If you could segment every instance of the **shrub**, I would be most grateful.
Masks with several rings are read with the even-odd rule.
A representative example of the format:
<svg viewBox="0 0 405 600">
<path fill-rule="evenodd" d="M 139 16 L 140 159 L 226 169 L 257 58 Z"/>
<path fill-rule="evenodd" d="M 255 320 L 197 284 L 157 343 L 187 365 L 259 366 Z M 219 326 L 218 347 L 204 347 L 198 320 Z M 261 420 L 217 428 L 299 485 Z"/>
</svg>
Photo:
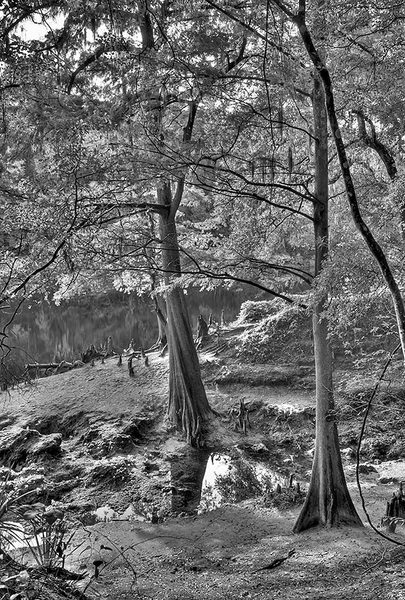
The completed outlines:
<svg viewBox="0 0 405 600">
<path fill-rule="evenodd" d="M 278 299 L 273 300 L 265 301 L 246 301 L 242 303 L 238 319 L 241 322 L 257 322 L 281 310 L 286 304 Z"/>
<path fill-rule="evenodd" d="M 268 360 L 281 361 L 308 357 L 308 346 L 312 348 L 312 338 L 309 318 L 307 314 L 295 307 L 289 307 L 284 307 L 274 314 L 265 316 L 251 328 L 243 332 L 240 337 L 240 345 L 238 351 L 238 356 L 254 362 L 267 362 Z"/>
<path fill-rule="evenodd" d="M 9 388 L 20 383 L 29 381 L 30 379 L 25 368 L 23 359 L 21 355 L 15 351 L 11 353 L 4 353 L 4 349 L 0 349 L 0 391 L 5 391 Z"/>
</svg>

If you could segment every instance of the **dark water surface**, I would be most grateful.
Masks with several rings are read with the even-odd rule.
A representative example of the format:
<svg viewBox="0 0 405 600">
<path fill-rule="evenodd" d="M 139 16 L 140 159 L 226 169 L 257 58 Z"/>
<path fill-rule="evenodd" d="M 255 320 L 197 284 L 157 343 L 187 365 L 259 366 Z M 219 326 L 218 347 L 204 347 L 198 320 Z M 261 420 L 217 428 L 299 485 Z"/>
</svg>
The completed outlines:
<svg viewBox="0 0 405 600">
<path fill-rule="evenodd" d="M 80 353 L 91 344 L 97 345 L 105 341 L 108 336 L 112 337 L 114 346 L 125 349 L 133 338 L 136 347 L 149 347 L 156 341 L 158 333 L 156 317 L 153 308 L 153 304 L 150 298 L 141 298 L 134 295 L 115 293 L 96 298 L 89 298 L 63 303 L 59 306 L 45 301 L 27 304 L 23 308 L 12 326 L 10 340 L 12 345 L 20 347 L 26 354 L 25 361 L 47 362 L 80 358 Z M 236 318 L 242 302 L 253 297 L 252 292 L 248 290 L 232 291 L 219 288 L 211 292 L 191 291 L 186 295 L 193 329 L 195 331 L 198 314 L 202 314 L 207 320 L 211 312 L 216 320 L 220 319 L 221 311 L 224 311 L 225 320 L 229 322 Z"/>
</svg>

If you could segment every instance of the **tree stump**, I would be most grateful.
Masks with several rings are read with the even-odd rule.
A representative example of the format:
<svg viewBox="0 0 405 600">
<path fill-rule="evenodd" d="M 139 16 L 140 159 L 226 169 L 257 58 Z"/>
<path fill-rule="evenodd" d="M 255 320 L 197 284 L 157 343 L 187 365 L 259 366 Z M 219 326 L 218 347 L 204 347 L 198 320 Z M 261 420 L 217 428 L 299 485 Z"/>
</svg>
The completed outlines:
<svg viewBox="0 0 405 600">
<path fill-rule="evenodd" d="M 224 309 L 222 309 L 220 317 L 220 323 L 221 327 L 225 327 L 226 325 L 226 323 L 224 313 Z"/>
<path fill-rule="evenodd" d="M 208 338 L 209 337 L 208 330 L 208 325 L 203 316 L 200 314 L 198 318 L 197 327 L 197 335 L 196 346 L 197 348 L 201 347 Z"/>
<path fill-rule="evenodd" d="M 108 336 L 106 344 L 106 356 L 111 356 L 114 352 L 113 348 L 113 344 L 112 337 L 110 336 Z"/>
<path fill-rule="evenodd" d="M 243 399 L 241 399 L 239 409 L 237 413 L 237 425 L 242 432 L 246 435 L 247 433 L 247 427 L 251 428 L 250 427 L 249 411 L 245 404 Z"/>
<path fill-rule="evenodd" d="M 81 353 L 81 361 L 84 363 L 91 363 L 91 361 L 97 358 L 99 358 L 104 354 L 95 348 L 94 344 L 91 344 L 85 351 Z"/>
<path fill-rule="evenodd" d="M 135 352 L 135 346 L 134 339 L 131 339 L 131 340 L 127 349 L 125 349 L 126 354 L 127 353 L 131 353 Z"/>
<path fill-rule="evenodd" d="M 387 533 L 395 533 L 396 526 L 398 522 L 397 520 L 405 520 L 405 498 L 404 494 L 403 487 L 404 482 L 400 482 L 398 491 L 393 493 L 393 495 L 390 501 L 387 501 L 386 511 L 386 515 L 382 520 L 382 524 L 386 526 Z"/>
</svg>

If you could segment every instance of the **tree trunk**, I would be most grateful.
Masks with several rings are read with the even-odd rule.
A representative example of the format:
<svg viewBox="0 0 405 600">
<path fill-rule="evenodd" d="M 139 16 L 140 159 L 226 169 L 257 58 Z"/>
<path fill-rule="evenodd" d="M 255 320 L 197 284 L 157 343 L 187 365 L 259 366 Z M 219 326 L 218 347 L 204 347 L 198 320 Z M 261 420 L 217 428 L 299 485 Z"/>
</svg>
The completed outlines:
<svg viewBox="0 0 405 600">
<path fill-rule="evenodd" d="M 162 311 L 158 305 L 156 308 L 156 313 L 158 325 L 158 338 L 157 342 L 158 346 L 162 349 L 167 343 L 167 339 L 166 330 L 167 322 L 164 316 Z"/>
<path fill-rule="evenodd" d="M 155 295 L 153 299 L 154 307 L 156 315 L 158 327 L 158 338 L 150 349 L 151 350 L 159 349 L 162 350 L 166 347 L 167 343 L 167 336 L 166 332 L 167 328 L 167 321 L 165 316 L 160 306 L 159 305 L 159 301 Z"/>
<path fill-rule="evenodd" d="M 175 220 L 175 212 L 171 210 L 172 206 L 170 183 L 164 183 L 158 194 L 159 203 L 168 209 L 160 212 L 160 231 L 162 254 L 162 263 L 165 274 L 165 282 L 168 287 L 166 294 L 167 320 L 167 334 L 169 353 L 169 397 L 168 416 L 185 434 L 189 444 L 198 447 L 202 445 L 202 430 L 204 422 L 211 412 L 202 381 L 197 353 L 194 345 L 193 336 L 183 290 L 177 285 L 175 280 L 181 275 L 180 260 Z"/>
<path fill-rule="evenodd" d="M 336 113 L 332 83 L 330 74 L 313 42 L 311 35 L 307 27 L 305 17 L 305 0 L 300 0 L 300 8 L 298 14 L 292 17 L 298 28 L 305 47 L 322 81 L 325 95 L 326 108 L 331 130 L 340 164 L 353 221 L 379 266 L 391 296 L 395 312 L 400 343 L 403 354 L 403 359 L 405 364 L 405 307 L 401 292 L 384 252 L 362 217 L 347 155 L 346 150 Z"/>
<path fill-rule="evenodd" d="M 316 380 L 316 431 L 315 452 L 309 489 L 305 503 L 293 531 L 299 532 L 314 526 L 362 525 L 349 495 L 342 466 L 335 413 L 332 377 L 332 358 L 328 335 L 328 319 L 322 315 L 328 299 L 324 292 L 316 301 L 313 311 L 313 327 Z M 315 193 L 316 201 L 314 206 L 315 262 L 315 276 L 319 275 L 328 254 L 328 154 L 327 121 L 325 106 L 325 99 L 320 78 L 315 74 L 313 97 L 313 109 L 315 136 Z"/>
</svg>

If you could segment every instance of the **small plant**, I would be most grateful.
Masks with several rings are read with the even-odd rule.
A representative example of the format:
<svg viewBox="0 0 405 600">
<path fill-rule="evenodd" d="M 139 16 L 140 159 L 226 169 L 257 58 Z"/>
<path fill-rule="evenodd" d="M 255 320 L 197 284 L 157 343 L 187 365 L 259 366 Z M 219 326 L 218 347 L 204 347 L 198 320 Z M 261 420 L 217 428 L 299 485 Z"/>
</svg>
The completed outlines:
<svg viewBox="0 0 405 600">
<path fill-rule="evenodd" d="M 18 545 L 26 545 L 38 566 L 46 568 L 64 567 L 65 553 L 66 548 L 72 536 L 66 541 L 67 528 L 64 514 L 61 510 L 53 506 L 47 507 L 41 503 L 23 504 L 24 499 L 32 495 L 32 490 L 22 494 L 15 490 L 10 481 L 10 475 L 7 473 L 0 485 L 0 550 L 5 552 Z"/>
<path fill-rule="evenodd" d="M 27 523 L 24 540 L 37 564 L 41 567 L 48 569 L 60 567 L 64 568 L 65 555 L 65 551 L 70 539 L 66 541 L 67 528 L 63 511 L 52 506 L 48 507 L 41 503 L 36 503 L 31 505 L 23 505 L 18 508 L 18 513 L 23 520 Z"/>
<path fill-rule="evenodd" d="M 0 552 L 4 551 L 10 548 L 13 544 L 21 539 L 22 531 L 21 525 L 17 522 L 13 520 L 13 507 L 18 500 L 15 491 L 9 487 L 7 479 L 0 484 Z"/>
<path fill-rule="evenodd" d="M 306 496 L 306 492 L 302 491 L 297 483 L 295 486 L 284 488 L 278 486 L 273 490 L 266 494 L 264 501 L 264 505 L 268 508 L 276 508 L 280 510 L 285 510 L 297 505 L 302 504 Z"/>
<path fill-rule="evenodd" d="M 19 521 L 19 516 L 18 512 L 21 501 L 29 495 L 32 495 L 32 491 L 21 493 L 15 490 L 10 481 L 11 475 L 11 471 L 5 474 L 3 479 L 0 483 L 0 552 L 5 551 L 17 543 L 24 539 L 24 527 Z"/>
</svg>

